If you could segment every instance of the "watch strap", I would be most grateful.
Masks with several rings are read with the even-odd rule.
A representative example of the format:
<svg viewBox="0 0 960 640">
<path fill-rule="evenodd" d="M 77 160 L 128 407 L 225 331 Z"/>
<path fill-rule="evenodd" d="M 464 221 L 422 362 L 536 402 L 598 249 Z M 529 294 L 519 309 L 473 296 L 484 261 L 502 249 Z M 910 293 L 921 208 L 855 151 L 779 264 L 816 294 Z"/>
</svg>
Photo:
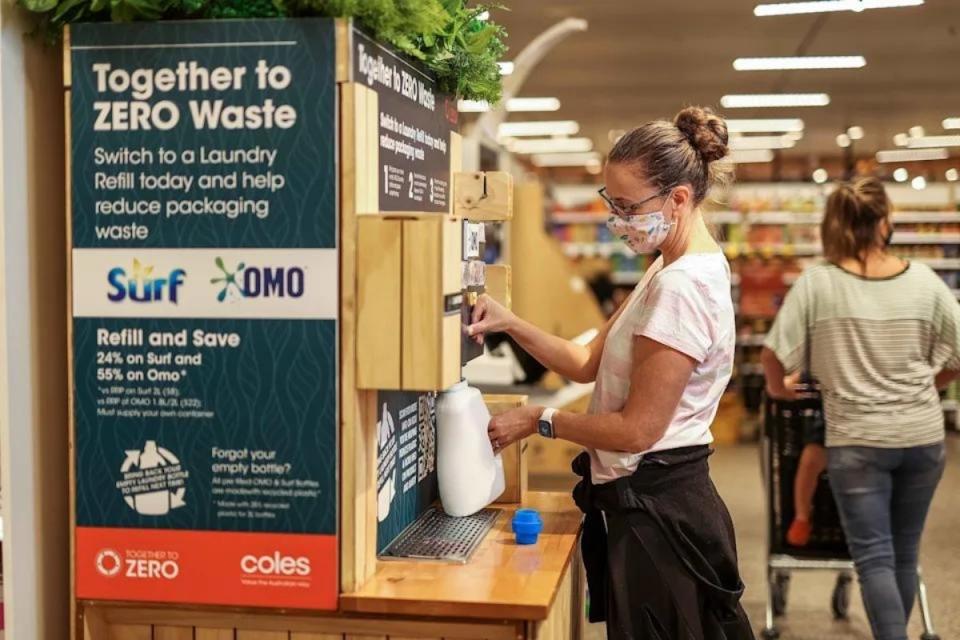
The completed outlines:
<svg viewBox="0 0 960 640">
<path fill-rule="evenodd" d="M 556 437 L 553 421 L 553 418 L 557 411 L 555 408 L 548 407 L 543 410 L 538 422 L 538 431 L 541 435 L 552 439 Z"/>
</svg>

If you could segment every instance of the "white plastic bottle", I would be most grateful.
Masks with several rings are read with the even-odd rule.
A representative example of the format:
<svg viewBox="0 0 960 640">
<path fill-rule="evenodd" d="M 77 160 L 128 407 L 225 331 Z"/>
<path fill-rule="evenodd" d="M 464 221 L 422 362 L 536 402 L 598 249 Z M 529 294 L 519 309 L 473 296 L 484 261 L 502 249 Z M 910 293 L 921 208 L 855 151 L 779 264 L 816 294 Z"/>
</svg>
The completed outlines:
<svg viewBox="0 0 960 640">
<path fill-rule="evenodd" d="M 500 496 L 505 488 L 503 464 L 500 455 L 495 455 L 487 434 L 490 415 L 479 391 L 463 381 L 440 394 L 437 404 L 437 465 L 440 496 L 444 511 L 449 515 L 456 517 L 468 516 L 482 509 Z"/>
</svg>

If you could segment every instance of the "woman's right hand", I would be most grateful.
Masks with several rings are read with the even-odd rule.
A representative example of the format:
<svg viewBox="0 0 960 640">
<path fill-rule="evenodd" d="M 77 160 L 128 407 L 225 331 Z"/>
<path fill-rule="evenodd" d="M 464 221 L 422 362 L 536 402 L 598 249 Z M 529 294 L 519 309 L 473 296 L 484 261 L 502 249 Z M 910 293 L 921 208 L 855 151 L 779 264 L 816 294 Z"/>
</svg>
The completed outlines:
<svg viewBox="0 0 960 640">
<path fill-rule="evenodd" d="M 466 329 L 467 335 L 474 339 L 478 344 L 482 344 L 486 333 L 508 332 L 516 317 L 513 313 L 486 294 L 482 294 L 473 310 L 470 326 Z"/>
</svg>

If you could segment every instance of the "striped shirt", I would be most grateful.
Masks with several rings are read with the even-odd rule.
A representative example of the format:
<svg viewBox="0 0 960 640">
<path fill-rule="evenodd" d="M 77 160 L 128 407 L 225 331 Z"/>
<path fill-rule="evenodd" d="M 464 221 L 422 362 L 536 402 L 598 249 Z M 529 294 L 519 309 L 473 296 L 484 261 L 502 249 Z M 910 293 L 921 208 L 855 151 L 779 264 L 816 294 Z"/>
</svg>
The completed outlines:
<svg viewBox="0 0 960 640">
<path fill-rule="evenodd" d="M 791 289 L 764 343 L 773 351 L 789 373 L 804 367 L 806 340 L 810 337 L 811 374 L 821 384 L 827 428 L 826 446 L 912 447 L 937 443 L 944 438 L 944 422 L 940 399 L 934 384 L 935 375 L 942 369 L 960 370 L 960 304 L 945 283 L 926 265 L 911 262 L 900 274 L 883 279 L 860 277 L 829 263 L 808 268 Z"/>
</svg>

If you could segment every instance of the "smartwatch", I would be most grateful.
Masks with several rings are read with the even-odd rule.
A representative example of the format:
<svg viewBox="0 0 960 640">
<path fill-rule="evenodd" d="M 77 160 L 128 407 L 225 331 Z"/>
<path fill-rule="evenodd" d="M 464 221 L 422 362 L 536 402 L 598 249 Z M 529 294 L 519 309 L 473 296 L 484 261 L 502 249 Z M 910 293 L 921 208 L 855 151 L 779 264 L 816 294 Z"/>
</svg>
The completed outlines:
<svg viewBox="0 0 960 640">
<path fill-rule="evenodd" d="M 552 439 L 556 438 L 553 423 L 553 417 L 557 411 L 555 408 L 545 408 L 538 421 L 538 432 L 541 436 Z"/>
</svg>

